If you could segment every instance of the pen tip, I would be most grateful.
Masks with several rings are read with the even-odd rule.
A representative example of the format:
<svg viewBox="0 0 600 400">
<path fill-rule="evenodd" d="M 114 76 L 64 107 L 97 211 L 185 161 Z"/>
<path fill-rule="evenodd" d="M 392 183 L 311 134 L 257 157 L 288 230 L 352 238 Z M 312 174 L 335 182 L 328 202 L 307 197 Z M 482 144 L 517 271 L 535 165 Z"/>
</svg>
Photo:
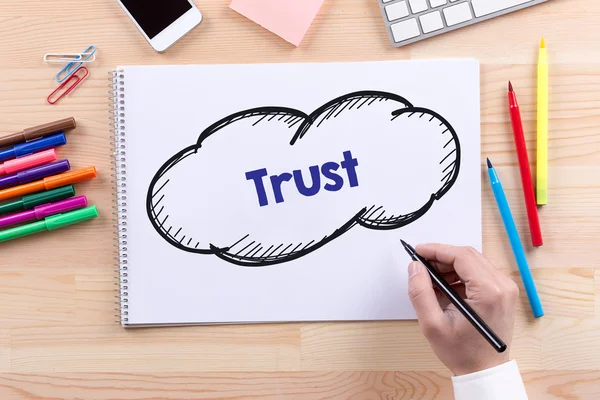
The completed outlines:
<svg viewBox="0 0 600 400">
<path fill-rule="evenodd" d="M 491 168 L 489 169 L 493 168 L 493 166 L 489 158 L 487 158 L 487 162 L 488 168 Z"/>
<path fill-rule="evenodd" d="M 545 38 L 542 38 L 540 48 L 546 48 L 545 42 Z"/>
<path fill-rule="evenodd" d="M 412 255 L 413 254 L 413 250 L 411 246 L 403 240 L 402 239 L 400 240 L 405 250 L 406 251 L 410 254 Z"/>
<path fill-rule="evenodd" d="M 510 82 L 509 80 L 508 85 L 509 92 L 513 92 L 513 87 L 511 81 Z"/>
</svg>

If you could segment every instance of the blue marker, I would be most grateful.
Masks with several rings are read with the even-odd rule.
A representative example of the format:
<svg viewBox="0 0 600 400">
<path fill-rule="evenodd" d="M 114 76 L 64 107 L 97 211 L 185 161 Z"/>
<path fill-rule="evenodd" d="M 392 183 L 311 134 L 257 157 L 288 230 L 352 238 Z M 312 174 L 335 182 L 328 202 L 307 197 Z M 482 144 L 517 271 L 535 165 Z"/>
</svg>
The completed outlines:
<svg viewBox="0 0 600 400">
<path fill-rule="evenodd" d="M 64 133 L 60 133 L 32 141 L 23 143 L 7 149 L 0 151 L 0 162 L 11 159 L 25 156 L 66 144 L 66 138 Z"/>
<path fill-rule="evenodd" d="M 498 177 L 497 173 L 489 159 L 487 159 L 488 169 L 492 189 L 513 251 L 532 310 L 535 319 L 545 315 L 532 277 L 521 241 L 510 209 L 503 189 Z"/>
</svg>

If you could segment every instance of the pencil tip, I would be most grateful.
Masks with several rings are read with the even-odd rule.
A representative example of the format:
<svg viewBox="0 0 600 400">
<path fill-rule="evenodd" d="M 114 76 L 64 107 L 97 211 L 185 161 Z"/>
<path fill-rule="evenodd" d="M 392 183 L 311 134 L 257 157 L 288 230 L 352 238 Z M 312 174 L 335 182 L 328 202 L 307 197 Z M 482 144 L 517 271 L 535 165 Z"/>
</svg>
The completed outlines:
<svg viewBox="0 0 600 400">
<path fill-rule="evenodd" d="M 487 158 L 487 162 L 488 168 L 491 168 L 489 169 L 493 168 L 493 166 L 489 158 Z"/>
<path fill-rule="evenodd" d="M 509 92 L 513 92 L 513 87 L 511 81 L 509 81 L 508 84 Z"/>
<path fill-rule="evenodd" d="M 404 240 L 400 239 L 401 242 L 404 247 L 408 246 L 407 245 L 407 244 Z"/>
<path fill-rule="evenodd" d="M 542 38 L 541 42 L 541 46 L 539 47 L 543 48 L 546 48 L 545 42 L 545 38 Z"/>
</svg>

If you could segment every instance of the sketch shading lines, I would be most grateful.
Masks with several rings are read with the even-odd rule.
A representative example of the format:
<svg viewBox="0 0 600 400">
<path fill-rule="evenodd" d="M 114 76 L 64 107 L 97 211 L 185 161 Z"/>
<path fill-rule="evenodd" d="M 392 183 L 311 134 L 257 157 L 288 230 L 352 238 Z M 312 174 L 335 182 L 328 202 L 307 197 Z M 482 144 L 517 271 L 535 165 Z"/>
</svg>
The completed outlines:
<svg viewBox="0 0 600 400">
<path fill-rule="evenodd" d="M 426 108 L 414 106 L 403 97 L 393 93 L 378 91 L 359 91 L 340 96 L 328 102 L 309 114 L 292 108 L 272 106 L 255 108 L 234 113 L 208 126 L 198 137 L 197 141 L 171 157 L 160 167 L 150 183 L 146 200 L 147 215 L 156 232 L 169 244 L 185 252 L 215 256 L 231 264 L 246 267 L 267 267 L 292 261 L 316 251 L 342 236 L 356 226 L 381 231 L 398 229 L 410 224 L 422 217 L 428 210 L 450 190 L 458 178 L 461 162 L 461 149 L 458 136 L 451 124 L 438 113 Z M 384 102 L 392 103 L 393 111 L 386 111 L 385 120 L 400 128 L 409 119 L 414 124 L 427 124 L 428 133 L 439 137 L 436 151 L 430 153 L 440 155 L 431 161 L 439 167 L 437 189 L 427 194 L 420 206 L 399 212 L 391 205 L 372 204 L 361 209 L 327 234 L 300 240 L 265 240 L 250 232 L 238 232 L 230 243 L 216 243 L 200 238 L 202 232 L 189 228 L 184 221 L 180 221 L 182 211 L 169 208 L 167 199 L 173 195 L 173 178 L 177 177 L 175 168 L 189 157 L 202 154 L 202 145 L 211 136 L 239 121 L 247 121 L 251 133 L 254 128 L 258 133 L 263 125 L 280 124 L 283 128 L 294 129 L 289 145 L 294 146 L 308 134 L 323 128 L 328 120 L 334 120 L 349 113 L 358 113 Z M 178 212 L 179 217 L 170 217 Z"/>
<path fill-rule="evenodd" d="M 170 179 L 167 179 L 161 186 L 158 190 L 154 192 L 152 196 L 153 198 L 160 193 L 165 186 L 170 182 Z"/>
<path fill-rule="evenodd" d="M 331 101 L 320 107 L 308 116 L 292 139 L 290 144 L 293 145 L 300 139 L 302 139 L 311 126 L 321 118 L 320 122 L 316 125 L 318 127 L 325 121 L 329 119 L 335 110 L 348 104 L 354 101 L 360 101 L 360 105 L 355 108 L 360 109 L 371 100 L 374 101 L 378 99 L 393 100 L 407 107 L 411 107 L 412 106 L 410 102 L 402 97 L 392 93 L 377 91 L 360 91 L 341 96 Z"/>
<path fill-rule="evenodd" d="M 427 203 L 410 218 L 411 221 L 419 218 L 430 208 L 434 201 L 439 199 L 444 196 L 457 180 L 460 169 L 461 157 L 461 149 L 459 139 L 455 130 L 452 126 L 446 119 L 436 112 L 425 108 L 417 107 L 413 107 L 414 112 L 422 112 L 431 116 L 429 123 L 435 120 L 439 121 L 438 126 L 444 129 L 439 133 L 445 136 L 449 133 L 451 137 L 442 148 L 449 150 L 438 164 L 442 166 L 446 162 L 452 165 L 450 172 L 445 175 L 441 180 L 443 184 L 439 191 L 433 194 L 432 199 Z M 402 109 L 391 113 L 394 115 L 401 115 L 411 111 L 408 109 Z M 445 166 L 443 173 L 448 169 Z"/>
<path fill-rule="evenodd" d="M 441 160 L 439 164 L 441 165 L 445 161 L 455 152 L 456 152 L 456 149 L 454 149 L 449 153 Z"/>
</svg>

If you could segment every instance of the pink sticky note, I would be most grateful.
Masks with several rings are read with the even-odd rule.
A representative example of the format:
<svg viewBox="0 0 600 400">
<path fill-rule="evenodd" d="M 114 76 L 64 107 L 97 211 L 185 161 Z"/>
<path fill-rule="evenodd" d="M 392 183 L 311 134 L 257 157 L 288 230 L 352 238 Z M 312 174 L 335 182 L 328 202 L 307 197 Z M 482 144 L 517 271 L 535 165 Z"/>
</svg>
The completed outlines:
<svg viewBox="0 0 600 400">
<path fill-rule="evenodd" d="M 316 15 L 322 5 L 324 0 L 232 0 L 230 7 L 234 10 L 298 47 Z"/>
</svg>

